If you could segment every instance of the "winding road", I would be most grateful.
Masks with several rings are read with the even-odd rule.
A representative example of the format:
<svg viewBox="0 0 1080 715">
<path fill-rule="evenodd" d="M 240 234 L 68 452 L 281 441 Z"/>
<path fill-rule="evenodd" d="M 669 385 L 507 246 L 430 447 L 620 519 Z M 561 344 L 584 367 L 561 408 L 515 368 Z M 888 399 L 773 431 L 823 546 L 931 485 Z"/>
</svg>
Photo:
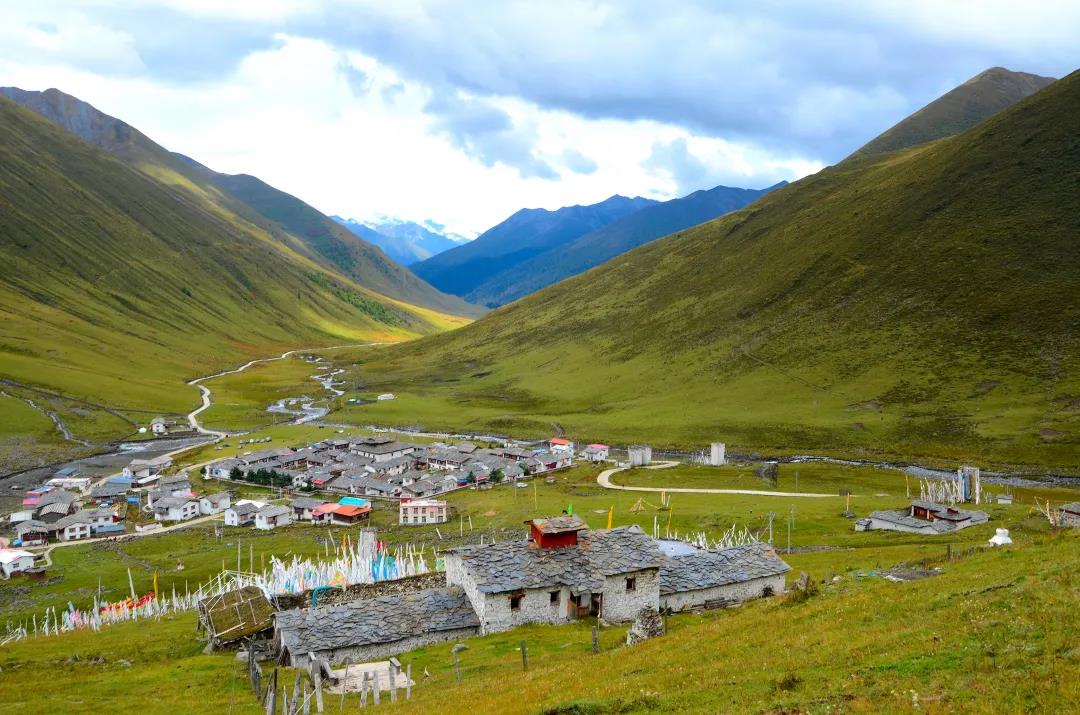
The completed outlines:
<svg viewBox="0 0 1080 715">
<path fill-rule="evenodd" d="M 198 420 L 198 416 L 212 405 L 212 391 L 202 383 L 209 380 L 228 375 L 240 373 L 257 364 L 277 361 L 289 358 L 293 355 L 302 352 L 317 352 L 329 350 L 374 346 L 380 343 L 364 343 L 316 348 L 297 349 L 286 351 L 279 356 L 252 360 L 236 368 L 201 377 L 188 381 L 187 384 L 199 388 L 201 395 L 201 405 L 186 416 L 189 424 L 196 432 L 213 436 L 218 440 L 225 439 L 229 435 L 224 432 L 203 427 Z"/>
<path fill-rule="evenodd" d="M 605 470 L 598 475 L 597 482 L 603 488 L 626 491 L 649 492 L 720 494 L 732 494 L 783 497 L 824 498 L 837 497 L 837 494 L 831 494 L 800 492 L 785 492 L 758 490 L 734 489 L 686 488 L 642 487 L 625 486 L 614 484 L 610 481 L 611 476 L 619 472 L 627 470 L 631 467 L 617 467 Z M 681 463 L 674 461 L 663 461 L 643 468 L 648 469 L 665 469 L 675 467 Z"/>
</svg>

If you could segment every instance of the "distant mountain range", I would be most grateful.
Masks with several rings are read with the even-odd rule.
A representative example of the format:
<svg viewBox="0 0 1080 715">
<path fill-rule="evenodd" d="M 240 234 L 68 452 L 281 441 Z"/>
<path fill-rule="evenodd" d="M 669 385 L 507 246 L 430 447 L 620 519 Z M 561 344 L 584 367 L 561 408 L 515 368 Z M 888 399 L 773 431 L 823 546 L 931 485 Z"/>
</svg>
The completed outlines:
<svg viewBox="0 0 1080 715">
<path fill-rule="evenodd" d="M 596 204 L 566 207 L 555 210 L 537 209 L 522 209 L 470 242 L 444 252 L 412 266 L 415 273 L 443 291 L 460 296 L 468 294 L 494 275 L 508 270 L 554 247 L 563 245 L 591 231 L 611 223 L 640 209 L 658 202 L 640 197 L 632 198 L 616 195 Z"/>
<path fill-rule="evenodd" d="M 510 268 L 491 275 L 463 295 L 471 303 L 495 307 L 508 303 L 562 280 L 578 274 L 639 246 L 664 236 L 678 232 L 743 207 L 769 192 L 787 184 L 783 181 L 766 189 L 756 190 L 719 186 L 709 190 L 698 191 L 684 197 L 649 205 L 566 243 L 555 246 Z"/>
<path fill-rule="evenodd" d="M 368 224 L 334 215 L 332 218 L 358 236 L 380 248 L 396 261 L 406 267 L 466 243 L 467 239 L 453 237 L 439 233 L 412 221 L 386 221 L 372 224 Z"/>
</svg>

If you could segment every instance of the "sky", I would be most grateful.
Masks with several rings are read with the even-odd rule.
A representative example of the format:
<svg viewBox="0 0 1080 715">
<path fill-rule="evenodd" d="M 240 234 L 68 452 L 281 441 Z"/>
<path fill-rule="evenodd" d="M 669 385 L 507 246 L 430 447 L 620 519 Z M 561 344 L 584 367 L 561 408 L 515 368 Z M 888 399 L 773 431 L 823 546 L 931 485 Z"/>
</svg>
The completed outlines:
<svg viewBox="0 0 1080 715">
<path fill-rule="evenodd" d="M 752 188 L 800 178 L 836 161 L 941 94 L 992 65 L 1058 77 L 1080 67 L 1080 3 L 941 0 L 696 1 L 332 0 L 5 0 L 0 6 L 0 84 L 40 90 L 54 86 L 132 124 L 155 140 L 221 172 L 252 174 L 326 212 L 369 222 L 388 218 L 421 221 L 470 238 L 522 208 L 595 203 L 613 194 L 668 199 L 720 184 Z"/>
</svg>

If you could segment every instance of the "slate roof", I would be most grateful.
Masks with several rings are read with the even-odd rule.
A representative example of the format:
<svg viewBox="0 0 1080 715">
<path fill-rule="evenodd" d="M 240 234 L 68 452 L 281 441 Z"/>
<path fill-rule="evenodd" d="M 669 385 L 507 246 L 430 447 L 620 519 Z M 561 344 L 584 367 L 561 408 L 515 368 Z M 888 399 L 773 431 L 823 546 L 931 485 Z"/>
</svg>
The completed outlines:
<svg viewBox="0 0 1080 715">
<path fill-rule="evenodd" d="M 226 492 L 213 493 L 215 494 L 206 495 L 201 498 L 207 499 L 212 505 L 216 506 L 225 500 L 229 499 L 230 495 Z"/>
<path fill-rule="evenodd" d="M 584 531 L 579 534 L 578 545 L 545 549 L 528 540 L 459 547 L 447 552 L 461 558 L 465 570 L 476 584 L 479 592 L 500 593 L 530 588 L 545 588 L 553 586 L 567 586 L 580 591 L 599 591 L 603 589 L 604 577 L 661 567 L 663 556 L 653 540 L 636 525 L 606 530 Z"/>
<path fill-rule="evenodd" d="M 72 510 L 72 503 L 68 502 L 53 502 L 35 508 L 38 516 L 43 516 L 51 514 L 59 514 L 66 515 Z"/>
<path fill-rule="evenodd" d="M 695 550 L 690 553 L 668 556 L 660 568 L 660 594 L 680 593 L 744 582 L 786 573 L 791 567 L 778 557 L 773 548 L 767 544 L 755 543 L 715 551 Z"/>
<path fill-rule="evenodd" d="M 292 500 L 289 505 L 292 509 L 313 509 L 324 503 L 324 500 L 305 497 L 299 497 Z"/>
<path fill-rule="evenodd" d="M 275 630 L 283 647 L 293 654 L 305 654 L 309 652 L 393 642 L 426 633 L 478 627 L 479 622 L 463 590 L 457 587 L 424 590 L 405 594 L 379 596 L 338 605 L 282 611 L 275 615 Z"/>
<path fill-rule="evenodd" d="M 35 520 L 27 520 L 29 521 L 20 522 L 15 528 L 15 533 L 20 536 L 29 532 L 43 532 L 48 531 L 49 527 L 43 522 Z"/>
<path fill-rule="evenodd" d="M 415 450 L 417 446 L 410 444 L 393 440 L 373 442 L 366 440 L 361 441 L 350 443 L 350 451 L 376 455 L 392 453 L 393 452 L 407 450 Z"/>
<path fill-rule="evenodd" d="M 170 496 L 168 497 L 164 497 L 155 501 L 153 507 L 156 510 L 167 510 L 174 507 L 181 507 L 195 500 L 189 497 L 178 497 Z"/>
<path fill-rule="evenodd" d="M 272 505 L 261 508 L 257 513 L 257 515 L 268 519 L 291 514 L 291 511 L 289 507 L 277 505 Z"/>
<path fill-rule="evenodd" d="M 234 505 L 229 509 L 239 516 L 243 516 L 257 512 L 259 509 L 256 505 L 249 503 Z"/>
<path fill-rule="evenodd" d="M 90 522 L 86 515 L 81 513 L 76 513 L 60 519 L 53 523 L 51 530 L 62 530 L 69 526 L 79 524 L 85 524 L 89 525 Z"/>
<path fill-rule="evenodd" d="M 896 511 L 875 511 L 870 514 L 870 518 L 900 526 L 923 530 L 930 529 L 937 533 L 945 533 L 969 526 L 984 523 L 988 520 L 988 516 L 985 512 L 972 510 L 955 509 L 959 513 L 947 519 L 943 518 L 937 518 L 932 521 L 911 516 L 910 510 Z M 943 512 L 949 508 L 943 505 L 915 500 L 911 504 L 937 512 Z"/>
<path fill-rule="evenodd" d="M 50 504 L 70 504 L 76 501 L 76 495 L 62 488 L 58 488 L 49 491 L 42 495 L 37 502 L 36 506 L 40 508 Z"/>
</svg>

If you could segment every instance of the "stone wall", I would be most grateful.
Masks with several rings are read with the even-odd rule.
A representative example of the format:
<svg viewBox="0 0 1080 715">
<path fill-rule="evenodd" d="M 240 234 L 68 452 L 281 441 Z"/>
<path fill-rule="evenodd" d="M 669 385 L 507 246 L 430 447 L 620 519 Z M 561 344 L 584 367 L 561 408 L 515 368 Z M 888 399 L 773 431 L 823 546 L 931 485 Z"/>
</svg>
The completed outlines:
<svg viewBox="0 0 1080 715">
<path fill-rule="evenodd" d="M 706 602 L 720 599 L 739 602 L 763 596 L 768 590 L 773 594 L 781 594 L 785 588 L 785 574 L 781 574 L 774 576 L 750 580 L 745 582 L 660 596 L 660 607 L 676 612 L 703 606 Z"/>
<path fill-rule="evenodd" d="M 633 621 L 644 608 L 658 609 L 659 605 L 659 576 L 657 568 L 635 572 L 606 577 L 602 605 L 602 618 L 613 623 Z M 630 577 L 635 578 L 635 589 L 627 592 L 626 579 Z"/>
<path fill-rule="evenodd" d="M 533 623 L 557 624 L 574 620 L 575 616 L 570 615 L 570 589 L 552 586 L 551 588 L 535 589 L 526 589 L 517 610 L 511 610 L 511 601 L 509 593 L 493 593 L 484 594 L 484 604 L 481 618 L 482 630 L 485 634 L 502 631 Z M 551 591 L 560 591 L 557 603 L 551 603 Z M 583 603 L 589 603 L 589 593 L 583 594 Z"/>
<path fill-rule="evenodd" d="M 343 589 L 336 587 L 320 592 L 316 600 L 317 606 L 336 605 L 381 596 L 403 594 L 434 588 L 440 588 L 447 585 L 446 574 L 438 571 L 405 578 L 378 582 L 371 584 L 354 584 Z M 312 591 L 309 590 L 299 594 L 278 595 L 275 599 L 280 610 L 287 610 L 295 608 L 310 608 Z"/>
</svg>

